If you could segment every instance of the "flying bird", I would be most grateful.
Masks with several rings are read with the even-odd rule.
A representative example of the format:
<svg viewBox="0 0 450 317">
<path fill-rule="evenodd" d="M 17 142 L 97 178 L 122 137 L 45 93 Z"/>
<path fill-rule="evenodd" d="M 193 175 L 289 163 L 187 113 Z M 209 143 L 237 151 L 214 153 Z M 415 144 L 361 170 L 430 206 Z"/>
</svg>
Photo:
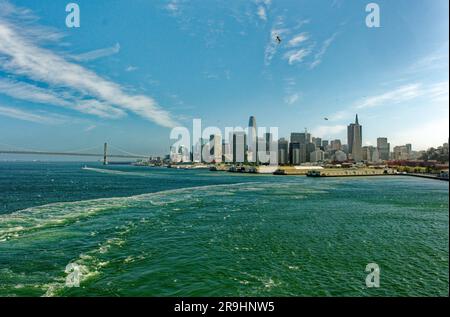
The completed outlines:
<svg viewBox="0 0 450 317">
<path fill-rule="evenodd" d="M 278 44 L 280 44 L 282 40 L 281 39 L 278 34 L 276 37 L 276 42 L 277 40 Z"/>
<path fill-rule="evenodd" d="M 323 119 L 326 121 L 330 120 L 326 117 Z"/>
</svg>

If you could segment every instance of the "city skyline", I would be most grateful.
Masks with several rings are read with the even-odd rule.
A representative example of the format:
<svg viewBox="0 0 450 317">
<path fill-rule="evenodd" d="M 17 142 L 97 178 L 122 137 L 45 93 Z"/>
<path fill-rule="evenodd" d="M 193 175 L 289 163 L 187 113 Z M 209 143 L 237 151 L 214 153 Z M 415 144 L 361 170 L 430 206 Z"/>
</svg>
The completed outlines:
<svg viewBox="0 0 450 317">
<path fill-rule="evenodd" d="M 277 131 L 268 132 L 267 127 L 258 127 L 255 115 L 249 116 L 248 127 L 226 127 L 224 135 L 218 127 L 201 127 L 201 120 L 193 123 L 192 135 L 198 135 L 198 140 L 191 136 L 191 131 L 174 129 L 173 139 L 174 143 L 170 147 L 168 157 L 171 163 L 211 163 L 215 164 L 228 163 L 238 163 L 262 165 L 300 165 L 312 163 L 360 162 L 371 163 L 378 163 L 390 161 L 413 161 L 420 160 L 425 151 L 413 149 L 412 143 L 391 146 L 388 137 L 382 136 L 377 138 L 376 146 L 368 145 L 363 146 L 363 127 L 357 113 L 354 122 L 350 122 L 347 127 L 347 139 L 343 143 L 340 139 L 326 140 L 310 134 L 306 128 L 304 132 L 291 131 L 289 137 L 279 136 Z M 214 133 L 205 138 L 205 131 L 215 131 Z M 448 150 L 448 141 L 437 147 L 443 147 Z M 276 138 L 271 132 L 276 132 Z"/>
<path fill-rule="evenodd" d="M 448 140 L 448 1 L 436 1 L 431 4 L 421 3 L 378 1 L 381 9 L 381 28 L 370 29 L 365 26 L 365 2 L 324 1 L 311 8 L 305 3 L 290 1 L 248 1 L 201 3 L 186 1 L 161 1 L 134 4 L 78 1 L 81 12 L 81 27 L 76 29 L 66 28 L 65 1 L 45 1 L 38 3 L 0 0 L 0 143 L 26 148 L 67 150 L 92 146 L 110 142 L 133 153 L 165 154 L 170 145 L 169 132 L 172 125 L 189 126 L 193 118 L 201 118 L 208 126 L 239 126 L 246 123 L 242 119 L 254 114 L 261 126 L 279 126 L 279 136 L 287 137 L 291 131 L 301 132 L 306 128 L 316 137 L 331 141 L 335 139 L 346 140 L 347 126 L 357 112 L 364 120 L 366 126 L 362 146 L 376 146 L 378 136 L 388 137 L 391 147 L 411 143 L 417 151 L 440 145 Z M 123 23 L 133 16 L 145 32 L 138 32 L 134 23 Z M 274 40 L 273 34 L 280 35 L 281 44 Z M 152 30 L 165 29 L 164 34 Z"/>
</svg>

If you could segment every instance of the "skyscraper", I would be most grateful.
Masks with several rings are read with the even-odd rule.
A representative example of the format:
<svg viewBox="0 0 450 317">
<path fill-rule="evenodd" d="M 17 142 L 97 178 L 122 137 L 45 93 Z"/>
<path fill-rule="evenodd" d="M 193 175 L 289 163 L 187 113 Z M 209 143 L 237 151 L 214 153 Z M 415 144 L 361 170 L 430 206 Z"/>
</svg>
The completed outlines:
<svg viewBox="0 0 450 317">
<path fill-rule="evenodd" d="M 380 160 L 389 160 L 390 148 L 390 144 L 388 143 L 388 139 L 385 137 L 381 137 L 377 138 L 377 148 Z"/>
<path fill-rule="evenodd" d="M 210 161 L 214 162 L 215 163 L 221 163 L 222 161 L 222 147 L 221 136 L 219 135 L 210 135 Z"/>
<path fill-rule="evenodd" d="M 254 116 L 250 116 L 249 121 L 248 127 L 247 150 L 247 158 L 248 162 L 258 162 L 258 157 L 257 153 L 258 149 L 257 142 L 258 138 L 257 137 L 257 133 L 256 120 Z"/>
<path fill-rule="evenodd" d="M 278 163 L 282 165 L 287 164 L 288 164 L 289 145 L 289 143 L 286 139 L 282 138 L 278 140 Z"/>
<path fill-rule="evenodd" d="M 362 161 L 362 127 L 359 123 L 358 119 L 358 115 L 356 113 L 355 123 L 351 123 L 348 127 L 347 131 L 348 141 L 348 151 L 351 155 L 353 160 L 356 161 Z"/>
<path fill-rule="evenodd" d="M 301 162 L 301 152 L 300 143 L 292 143 L 292 141 L 289 145 L 289 151 L 290 163 L 293 165 L 299 165 Z"/>
<path fill-rule="evenodd" d="M 330 146 L 332 150 L 341 150 L 342 147 L 341 140 L 337 139 L 333 140 L 332 139 Z"/>
<path fill-rule="evenodd" d="M 312 139 L 312 143 L 314 143 L 317 148 L 320 148 L 322 145 L 322 139 L 317 137 L 313 137 Z"/>
<path fill-rule="evenodd" d="M 293 143 L 306 144 L 311 142 L 311 134 L 306 132 L 304 133 L 297 133 L 293 132 L 295 133 L 291 133 L 291 142 Z"/>
<path fill-rule="evenodd" d="M 233 163 L 244 163 L 246 158 L 245 152 L 246 144 L 246 136 L 245 132 L 242 132 L 238 131 L 233 133 L 232 138 L 233 159 Z"/>
<path fill-rule="evenodd" d="M 316 149 L 316 148 L 315 144 L 310 142 L 305 145 L 305 152 L 306 150 L 305 157 L 305 162 L 311 162 L 311 153 L 315 151 Z"/>
</svg>

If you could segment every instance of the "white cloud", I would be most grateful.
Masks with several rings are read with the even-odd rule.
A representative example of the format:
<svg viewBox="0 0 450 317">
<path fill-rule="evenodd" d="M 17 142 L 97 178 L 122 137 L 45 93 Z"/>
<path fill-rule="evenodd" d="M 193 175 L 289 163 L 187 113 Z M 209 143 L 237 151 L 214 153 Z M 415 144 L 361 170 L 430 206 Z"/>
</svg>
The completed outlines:
<svg viewBox="0 0 450 317">
<path fill-rule="evenodd" d="M 112 119 L 122 117 L 126 115 L 125 111 L 121 109 L 99 101 L 94 99 L 81 99 L 60 91 L 53 89 L 44 89 L 31 84 L 10 80 L 0 79 L 0 93 L 2 93 L 13 98 L 42 104 L 59 106 L 94 115 L 104 118 L 108 118 Z"/>
<path fill-rule="evenodd" d="M 93 130 L 98 126 L 94 125 L 90 125 L 83 130 L 86 132 L 88 132 Z"/>
<path fill-rule="evenodd" d="M 71 58 L 77 61 L 83 62 L 87 61 L 91 61 L 100 58 L 113 55 L 119 53 L 120 49 L 120 44 L 116 43 L 114 46 L 95 50 L 81 54 L 76 55 L 72 55 Z"/>
<path fill-rule="evenodd" d="M 284 58 L 287 59 L 289 64 L 291 65 L 302 62 L 306 56 L 308 56 L 311 52 L 309 49 L 303 48 L 298 50 L 293 50 L 289 51 L 284 54 Z"/>
<path fill-rule="evenodd" d="M 445 46 L 445 47 L 422 58 L 417 61 L 410 66 L 406 71 L 406 73 L 415 73 L 434 70 L 443 70 L 448 73 L 449 62 L 448 43 Z"/>
<path fill-rule="evenodd" d="M 267 20 L 267 11 L 268 11 L 271 4 L 271 0 L 256 0 L 255 2 L 257 6 L 256 13 L 260 20 L 264 21 L 265 23 Z"/>
<path fill-rule="evenodd" d="M 130 95 L 118 84 L 103 78 L 92 71 L 77 64 L 69 62 L 57 54 L 47 49 L 40 47 L 29 34 L 29 26 L 23 29 L 19 27 L 20 23 L 12 23 L 0 15 L 0 56 L 1 62 L 0 67 L 3 71 L 21 78 L 26 77 L 28 81 L 37 82 L 49 89 L 62 89 L 73 96 L 81 96 L 85 99 L 94 99 L 77 106 L 85 112 L 90 111 L 90 104 L 98 108 L 91 111 L 95 114 L 99 111 L 119 108 L 126 111 L 130 111 L 144 118 L 166 127 L 174 127 L 176 123 L 169 112 L 161 108 L 153 98 L 142 95 Z"/>
<path fill-rule="evenodd" d="M 357 103 L 356 107 L 357 109 L 370 108 L 380 106 L 388 103 L 391 104 L 396 104 L 410 100 L 414 99 L 424 94 L 421 84 L 408 84 L 382 94 L 365 98 Z"/>
<path fill-rule="evenodd" d="M 289 105 L 291 105 L 298 101 L 300 97 L 301 96 L 297 93 L 296 93 L 289 95 L 284 98 L 284 102 Z"/>
<path fill-rule="evenodd" d="M 258 6 L 257 10 L 257 14 L 260 19 L 264 21 L 267 21 L 267 17 L 266 10 L 263 6 Z"/>
<path fill-rule="evenodd" d="M 450 82 L 447 81 L 438 83 L 432 85 L 428 88 L 426 93 L 429 95 L 431 101 L 446 104 L 444 105 L 448 106 L 449 100 L 449 83 Z"/>
<path fill-rule="evenodd" d="M 44 124 L 60 124 L 64 122 L 61 117 L 55 116 L 51 114 L 42 112 L 41 113 L 37 113 L 23 110 L 18 108 L 8 107 L 0 105 L 0 116 L 4 116 L 16 119 L 37 123 Z"/>
<path fill-rule="evenodd" d="M 309 39 L 309 35 L 305 32 L 302 33 L 295 36 L 290 40 L 289 41 L 287 45 L 289 47 L 296 47 L 300 45 L 302 43 Z"/>
<path fill-rule="evenodd" d="M 176 15 L 180 13 L 180 7 L 179 9 L 178 1 L 174 0 L 170 2 L 165 6 L 165 9 L 169 11 L 171 14 Z"/>
<path fill-rule="evenodd" d="M 282 57 L 288 61 L 290 65 L 303 62 L 305 58 L 312 53 L 313 45 L 310 45 L 306 48 L 297 48 L 309 40 L 310 36 L 307 32 L 298 33 L 298 30 L 305 24 L 309 23 L 309 20 L 305 20 L 297 21 L 296 25 L 292 27 L 286 27 L 285 25 L 283 16 L 278 16 L 276 21 L 270 31 L 270 37 L 265 49 L 265 65 L 268 66 L 279 49 L 285 51 Z M 282 42 L 278 43 L 276 40 L 277 36 L 281 38 Z M 297 34 L 288 39 L 295 31 Z M 288 50 L 286 53 L 286 47 Z"/>
<path fill-rule="evenodd" d="M 265 48 L 264 61 L 266 66 L 270 65 L 271 62 L 273 58 L 276 54 L 279 47 L 279 46 L 275 39 L 279 35 L 282 39 L 284 34 L 289 34 L 290 30 L 284 27 L 284 19 L 282 16 L 278 16 L 275 23 L 274 24 L 270 31 L 270 37 L 267 44 Z"/>
<path fill-rule="evenodd" d="M 131 66 L 126 67 L 125 71 L 130 72 L 136 71 L 138 68 L 138 67 L 130 65 Z"/>
<path fill-rule="evenodd" d="M 337 33 L 334 33 L 331 37 L 327 39 L 323 42 L 321 47 L 320 50 L 316 53 L 314 57 L 314 61 L 311 63 L 310 68 L 312 69 L 316 67 L 321 63 L 324 56 L 329 47 L 335 39 L 337 35 Z"/>
</svg>

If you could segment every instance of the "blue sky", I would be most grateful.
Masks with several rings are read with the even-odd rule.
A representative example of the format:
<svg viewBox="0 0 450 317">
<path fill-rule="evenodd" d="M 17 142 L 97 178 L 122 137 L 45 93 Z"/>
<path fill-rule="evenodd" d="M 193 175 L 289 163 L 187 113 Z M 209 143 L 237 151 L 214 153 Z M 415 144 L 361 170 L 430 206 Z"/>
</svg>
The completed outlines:
<svg viewBox="0 0 450 317">
<path fill-rule="evenodd" d="M 278 126 L 280 137 L 307 128 L 316 136 L 327 139 L 340 138 L 346 143 L 346 126 L 359 114 L 364 144 L 375 144 L 378 136 L 387 136 L 393 146 L 410 142 L 416 150 L 439 145 L 448 140 L 449 117 L 448 98 L 449 9 L 447 0 L 413 0 L 377 1 L 381 11 L 381 28 L 368 28 L 365 24 L 367 1 L 351 0 L 290 1 L 262 0 L 232 1 L 176 0 L 169 1 L 119 0 L 76 1 L 81 11 L 81 28 L 67 28 L 65 6 L 69 1 L 52 0 L 30 1 L 0 1 L 0 148 L 11 145 L 28 149 L 55 150 L 73 150 L 101 145 L 105 141 L 133 153 L 168 153 L 170 127 L 177 125 L 192 127 L 192 118 L 202 118 L 204 126 L 245 126 L 250 115 L 256 116 L 258 126 Z M 280 45 L 273 39 L 276 34 L 282 38 Z"/>
</svg>

